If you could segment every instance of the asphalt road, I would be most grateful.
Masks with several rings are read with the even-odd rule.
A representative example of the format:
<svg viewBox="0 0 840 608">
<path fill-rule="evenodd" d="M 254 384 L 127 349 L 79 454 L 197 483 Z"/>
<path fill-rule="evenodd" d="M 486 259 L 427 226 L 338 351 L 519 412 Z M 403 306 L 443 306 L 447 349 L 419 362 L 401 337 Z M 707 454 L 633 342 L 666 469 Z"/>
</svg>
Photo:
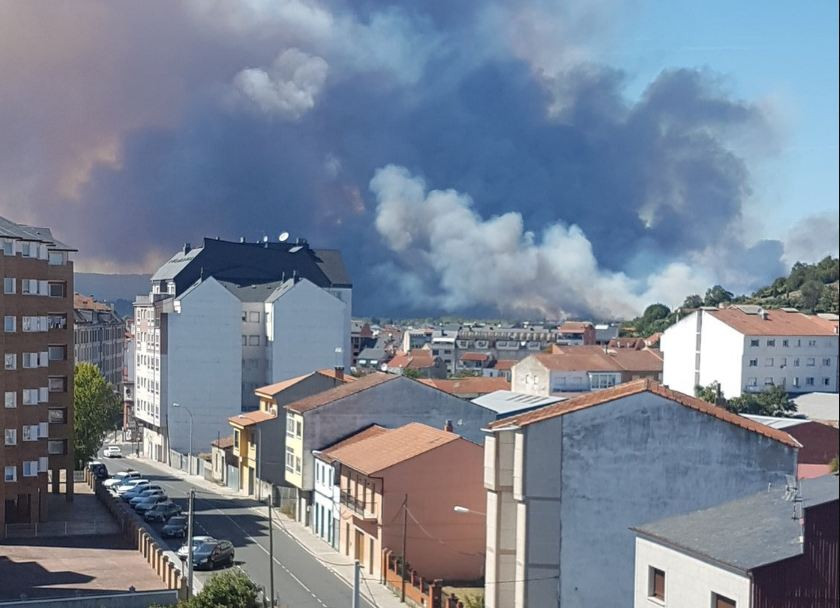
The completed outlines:
<svg viewBox="0 0 840 608">
<path fill-rule="evenodd" d="M 235 561 L 255 583 L 269 590 L 269 545 L 267 515 L 261 516 L 253 511 L 254 507 L 266 508 L 256 501 L 250 499 L 217 494 L 188 482 L 167 475 L 141 461 L 120 459 L 101 459 L 106 463 L 111 474 L 132 467 L 163 487 L 170 499 L 187 511 L 189 490 L 196 490 L 194 526 L 194 535 L 207 535 L 231 541 L 235 548 Z M 334 574 L 283 531 L 274 529 L 274 569 L 275 591 L 281 608 L 348 608 L 352 605 L 352 590 L 345 581 Z M 174 551 L 184 542 L 179 539 L 169 539 L 169 546 Z M 206 581 L 210 573 L 196 571 L 195 576 Z M 376 608 L 362 597 L 361 603 L 364 608 Z M 148 524 L 159 530 L 162 524 Z"/>
</svg>

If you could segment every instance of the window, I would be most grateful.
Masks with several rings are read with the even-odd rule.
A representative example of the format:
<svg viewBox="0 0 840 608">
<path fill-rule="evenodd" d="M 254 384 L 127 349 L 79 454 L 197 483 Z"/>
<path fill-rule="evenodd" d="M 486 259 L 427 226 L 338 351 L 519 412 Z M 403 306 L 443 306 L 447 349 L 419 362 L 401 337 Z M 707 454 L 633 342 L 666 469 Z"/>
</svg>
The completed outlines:
<svg viewBox="0 0 840 608">
<path fill-rule="evenodd" d="M 808 341 L 808 346 L 811 347 L 816 347 L 817 345 L 817 340 L 813 339 L 809 340 Z"/>
<path fill-rule="evenodd" d="M 15 353 L 6 353 L 4 356 L 4 365 L 6 370 L 15 370 L 17 367 L 17 357 Z"/>
<path fill-rule="evenodd" d="M 65 329 L 67 325 L 67 318 L 65 314 L 52 314 L 48 316 L 48 327 L 50 330 L 59 329 Z"/>
<path fill-rule="evenodd" d="M 285 467 L 287 472 L 294 473 L 294 464 L 295 458 L 294 453 L 291 449 L 287 448 L 286 453 Z"/>
<path fill-rule="evenodd" d="M 16 466 L 5 466 L 4 471 L 4 482 L 17 482 L 17 475 Z"/>
<path fill-rule="evenodd" d="M 767 386 L 773 386 L 774 382 L 772 377 L 765 377 L 764 381 L 764 385 Z"/>
<path fill-rule="evenodd" d="M 295 472 L 300 474 L 301 470 L 301 461 L 300 457 L 295 457 Z"/>
<path fill-rule="evenodd" d="M 13 315 L 5 315 L 4 318 L 4 331 L 7 333 L 12 333 L 16 331 L 16 317 Z"/>
<path fill-rule="evenodd" d="M 62 376 L 60 377 L 56 376 L 52 376 L 48 378 L 48 386 L 49 392 L 67 392 L 67 378 Z"/>
<path fill-rule="evenodd" d="M 16 294 L 16 279 L 14 278 L 4 277 L 4 294 Z"/>
<path fill-rule="evenodd" d="M 4 445 L 9 446 L 13 446 L 17 444 L 17 433 L 16 429 L 5 429 L 4 436 Z"/>
<path fill-rule="evenodd" d="M 794 367 L 799 367 L 800 365 L 800 359 L 798 358 L 794 358 L 793 363 Z"/>
<path fill-rule="evenodd" d="M 256 335 L 250 335 L 248 338 L 248 344 L 251 346 L 259 346 L 260 344 L 260 336 Z"/>
<path fill-rule="evenodd" d="M 772 357 L 768 357 L 770 358 L 766 358 L 765 362 L 765 366 L 769 367 L 773 367 L 774 365 L 774 358 Z"/>
<path fill-rule="evenodd" d="M 49 282 L 49 297 L 55 297 L 62 298 L 66 296 L 66 284 L 63 282 Z"/>
<path fill-rule="evenodd" d="M 289 437 L 294 437 L 294 433 L 295 425 L 294 416 L 291 414 L 287 414 L 287 420 L 286 435 Z"/>
<path fill-rule="evenodd" d="M 39 427 L 36 423 L 36 425 L 22 425 L 22 441 L 37 441 L 39 438 Z"/>
<path fill-rule="evenodd" d="M 39 462 L 36 460 L 32 461 L 23 461 L 23 477 L 34 477 L 38 475 L 40 467 L 39 466 Z"/>
<path fill-rule="evenodd" d="M 648 597 L 649 597 L 664 601 L 665 597 L 665 573 L 661 570 L 650 566 L 649 571 L 649 584 Z"/>
<path fill-rule="evenodd" d="M 713 592 L 712 597 L 712 608 L 737 608 L 737 605 L 735 601 L 719 594 Z"/>
<path fill-rule="evenodd" d="M 757 367 L 758 365 L 758 359 L 750 359 L 749 362 L 749 367 Z"/>
<path fill-rule="evenodd" d="M 296 437 L 301 437 L 302 435 L 302 422 L 298 420 L 297 422 L 296 420 Z"/>
<path fill-rule="evenodd" d="M 814 386 L 815 383 L 815 379 L 812 377 L 806 377 L 806 382 L 805 380 L 806 386 Z"/>
<path fill-rule="evenodd" d="M 800 386 L 800 382 L 799 377 L 794 377 L 793 380 L 793 385 L 794 387 L 798 387 Z"/>
<path fill-rule="evenodd" d="M 783 357 L 779 358 L 779 367 L 782 368 L 786 367 L 787 365 L 787 361 L 786 357 Z"/>
<path fill-rule="evenodd" d="M 831 383 L 831 379 L 827 377 L 824 377 L 823 380 L 823 386 L 828 387 L 830 387 Z"/>
<path fill-rule="evenodd" d="M 758 386 L 757 385 L 757 378 L 755 377 L 752 377 L 748 378 L 747 386 L 752 387 Z"/>
<path fill-rule="evenodd" d="M 832 362 L 831 358 L 823 358 L 822 361 L 822 365 L 825 366 L 831 366 Z"/>
<path fill-rule="evenodd" d="M 66 424 L 66 409 L 49 409 L 48 414 L 48 422 L 51 424 Z"/>
<path fill-rule="evenodd" d="M 22 393 L 23 395 L 23 405 L 37 405 L 39 401 L 39 389 L 35 388 L 33 389 L 23 389 Z"/>
<path fill-rule="evenodd" d="M 61 361 L 67 359 L 67 345 L 52 345 L 48 347 L 49 359 L 51 361 Z"/>
<path fill-rule="evenodd" d="M 9 239 L 3 239 L 2 246 L 3 254 L 9 256 L 14 256 L 14 242 Z"/>
<path fill-rule="evenodd" d="M 246 322 L 247 320 L 247 312 L 242 310 L 241 317 L 242 322 Z"/>
<path fill-rule="evenodd" d="M 775 339 L 768 339 L 766 343 L 767 347 L 775 347 L 775 343 L 776 343 Z"/>
<path fill-rule="evenodd" d="M 753 347 L 758 347 L 759 345 L 759 340 L 757 339 L 751 339 L 750 342 L 750 346 Z"/>
<path fill-rule="evenodd" d="M 242 335 L 242 345 L 245 346 L 247 345 L 247 337 L 246 335 Z"/>
<path fill-rule="evenodd" d="M 5 408 L 15 408 L 17 405 L 17 395 L 16 391 L 6 391 L 5 394 Z"/>
<path fill-rule="evenodd" d="M 48 455 L 63 455 L 67 453 L 67 440 L 48 440 Z"/>
<path fill-rule="evenodd" d="M 249 312 L 249 321 L 255 323 L 259 323 L 260 319 L 260 313 L 255 311 L 251 311 L 253 312 Z"/>
<path fill-rule="evenodd" d="M 62 251 L 50 251 L 48 255 L 48 265 L 62 265 L 66 264 L 67 260 L 67 253 Z"/>
<path fill-rule="evenodd" d="M 811 367 L 815 366 L 815 358 L 810 357 L 806 359 L 806 366 Z"/>
<path fill-rule="evenodd" d="M 784 339 L 783 341 L 782 339 L 782 346 L 785 347 L 789 347 L 789 341 L 788 339 Z"/>
<path fill-rule="evenodd" d="M 238 430 L 234 430 L 234 447 L 235 449 L 239 449 L 240 445 L 240 433 Z"/>
<path fill-rule="evenodd" d="M 801 343 L 802 343 L 801 339 L 797 339 L 795 342 L 795 347 L 801 347 Z"/>
</svg>

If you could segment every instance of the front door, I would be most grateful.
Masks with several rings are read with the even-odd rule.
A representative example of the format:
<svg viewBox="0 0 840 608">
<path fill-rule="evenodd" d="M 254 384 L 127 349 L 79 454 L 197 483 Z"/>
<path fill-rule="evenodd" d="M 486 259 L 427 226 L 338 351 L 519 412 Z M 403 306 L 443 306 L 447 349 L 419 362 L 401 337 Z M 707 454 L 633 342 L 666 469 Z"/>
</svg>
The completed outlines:
<svg viewBox="0 0 840 608">
<path fill-rule="evenodd" d="M 364 556 L 365 556 L 364 535 L 361 531 L 357 530 L 355 532 L 355 559 L 361 563 L 365 563 Z"/>
</svg>

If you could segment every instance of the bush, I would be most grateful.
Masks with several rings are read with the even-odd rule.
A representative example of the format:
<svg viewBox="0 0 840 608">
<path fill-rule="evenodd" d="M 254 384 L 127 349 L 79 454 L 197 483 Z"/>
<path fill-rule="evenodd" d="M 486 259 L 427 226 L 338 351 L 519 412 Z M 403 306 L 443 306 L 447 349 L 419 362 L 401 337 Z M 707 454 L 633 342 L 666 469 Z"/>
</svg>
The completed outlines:
<svg viewBox="0 0 840 608">
<path fill-rule="evenodd" d="M 258 588 L 244 573 L 238 570 L 230 570 L 212 576 L 200 593 L 189 599 L 178 603 L 175 608 L 261 608 L 262 604 L 258 599 Z M 149 608 L 160 608 L 155 605 Z"/>
</svg>

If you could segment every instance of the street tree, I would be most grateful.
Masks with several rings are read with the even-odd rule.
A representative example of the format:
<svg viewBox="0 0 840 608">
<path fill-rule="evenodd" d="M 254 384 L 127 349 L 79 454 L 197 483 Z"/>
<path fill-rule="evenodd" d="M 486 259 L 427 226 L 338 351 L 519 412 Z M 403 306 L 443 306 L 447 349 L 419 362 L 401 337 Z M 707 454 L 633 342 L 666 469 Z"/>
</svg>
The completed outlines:
<svg viewBox="0 0 840 608">
<path fill-rule="evenodd" d="M 113 429 L 120 415 L 120 400 L 113 386 L 108 383 L 97 367 L 89 363 L 80 363 L 75 367 L 74 386 L 74 428 L 76 469 L 81 468 L 87 462 L 93 458 L 101 447 L 108 432 Z"/>
</svg>

